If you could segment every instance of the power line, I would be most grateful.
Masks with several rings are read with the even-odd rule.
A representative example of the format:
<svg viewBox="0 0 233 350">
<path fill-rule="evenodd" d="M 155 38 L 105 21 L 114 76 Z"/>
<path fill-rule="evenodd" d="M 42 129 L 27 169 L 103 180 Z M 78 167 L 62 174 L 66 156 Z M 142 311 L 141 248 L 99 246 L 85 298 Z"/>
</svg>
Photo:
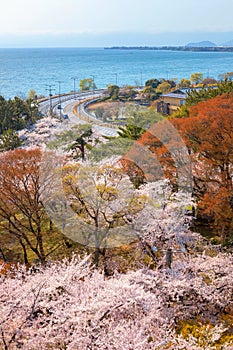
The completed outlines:
<svg viewBox="0 0 233 350">
<path fill-rule="evenodd" d="M 64 83 L 62 81 L 58 81 L 59 87 L 59 105 L 60 117 L 60 121 L 61 119 L 61 83 Z"/>
<path fill-rule="evenodd" d="M 45 89 L 48 91 L 49 91 L 49 98 L 50 110 L 50 114 L 52 117 L 52 112 L 53 108 L 52 103 L 52 97 L 51 99 L 52 95 L 52 91 L 56 91 L 55 90 L 54 88 L 51 88 L 55 85 L 53 84 L 46 84 L 47 87 L 49 87 Z"/>
<path fill-rule="evenodd" d="M 155 246 L 154 245 L 152 249 L 153 253 L 155 253 L 159 251 L 167 253 L 165 255 L 166 264 L 169 269 L 171 269 L 171 267 L 173 260 L 173 253 L 184 253 L 188 251 L 187 248 L 186 244 L 183 244 L 185 245 L 180 248 L 182 249 L 175 249 L 169 248 L 165 250 L 161 249 L 157 250 L 159 249 Z"/>
<path fill-rule="evenodd" d="M 76 98 L 76 84 L 75 84 L 77 79 L 79 78 L 76 77 L 71 77 L 71 78 L 73 81 L 74 86 L 73 87 L 73 91 L 74 101 Z"/>
</svg>

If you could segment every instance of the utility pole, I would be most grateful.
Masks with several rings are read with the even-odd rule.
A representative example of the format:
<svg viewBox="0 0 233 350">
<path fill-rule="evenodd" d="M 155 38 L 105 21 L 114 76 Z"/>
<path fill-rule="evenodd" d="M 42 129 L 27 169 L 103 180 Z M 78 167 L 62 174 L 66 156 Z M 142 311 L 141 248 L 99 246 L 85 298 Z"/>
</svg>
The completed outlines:
<svg viewBox="0 0 233 350">
<path fill-rule="evenodd" d="M 52 115 L 53 110 L 52 103 L 52 97 L 51 99 L 52 95 L 52 91 L 56 90 L 51 87 L 55 86 L 52 84 L 46 84 L 47 88 L 46 90 L 49 92 L 49 97 L 50 113 L 51 117 Z"/>
<path fill-rule="evenodd" d="M 59 107 L 60 121 L 61 119 L 61 85 L 62 81 L 58 81 L 59 87 Z"/>
<path fill-rule="evenodd" d="M 173 260 L 173 253 L 184 253 L 189 252 L 188 247 L 186 243 L 184 243 L 181 247 L 181 249 L 176 249 L 168 248 L 165 250 L 159 250 L 166 253 L 165 256 L 166 264 L 167 268 L 171 269 L 172 264 Z M 153 246 L 153 248 L 151 250 L 153 254 L 153 255 L 158 252 L 158 250 L 156 246 Z M 149 244 L 148 246 L 150 247 Z"/>
<path fill-rule="evenodd" d="M 73 80 L 73 85 L 74 83 L 73 87 L 73 91 L 74 101 L 76 98 L 76 87 L 75 83 L 78 78 L 74 77 L 70 78 Z"/>
</svg>

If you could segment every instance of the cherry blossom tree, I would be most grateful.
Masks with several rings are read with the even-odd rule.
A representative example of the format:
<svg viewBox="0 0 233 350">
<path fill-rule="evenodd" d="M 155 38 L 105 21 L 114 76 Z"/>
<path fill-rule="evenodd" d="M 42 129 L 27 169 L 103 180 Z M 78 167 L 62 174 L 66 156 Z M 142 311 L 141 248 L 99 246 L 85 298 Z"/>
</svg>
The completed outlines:
<svg viewBox="0 0 233 350">
<path fill-rule="evenodd" d="M 188 349 L 192 350 L 205 349 L 224 349 L 229 350 L 233 345 L 233 338 L 231 334 L 232 296 L 233 289 L 232 284 L 232 255 L 221 253 L 211 257 L 206 252 L 197 256 L 191 255 L 181 262 L 178 258 L 171 269 L 142 269 L 106 278 L 102 272 L 92 268 L 88 257 L 82 260 L 75 256 L 70 262 L 64 260 L 43 268 L 27 270 L 23 267 L 13 270 L 9 276 L 1 276 L 0 291 L 0 348 L 13 350 L 18 348 L 37 349 L 101 349 L 139 349 Z"/>
<path fill-rule="evenodd" d="M 141 194 L 135 190 L 128 177 L 119 166 L 108 164 L 91 164 L 85 163 L 84 165 L 76 164 L 69 164 L 62 168 L 62 174 L 58 175 L 57 184 L 54 182 L 54 196 L 45 196 L 44 200 L 45 206 L 52 219 L 57 223 L 64 233 L 71 239 L 87 247 L 94 248 L 95 254 L 95 265 L 98 266 L 100 255 L 104 258 L 106 249 L 112 247 L 117 247 L 135 240 L 135 235 L 132 233 L 131 226 L 128 221 L 128 217 L 132 217 L 143 210 L 147 201 L 146 196 Z M 61 182 L 61 178 L 63 187 L 60 189 Z M 63 199 L 60 197 L 63 190 Z M 58 206 L 60 210 L 58 213 Z"/>
</svg>

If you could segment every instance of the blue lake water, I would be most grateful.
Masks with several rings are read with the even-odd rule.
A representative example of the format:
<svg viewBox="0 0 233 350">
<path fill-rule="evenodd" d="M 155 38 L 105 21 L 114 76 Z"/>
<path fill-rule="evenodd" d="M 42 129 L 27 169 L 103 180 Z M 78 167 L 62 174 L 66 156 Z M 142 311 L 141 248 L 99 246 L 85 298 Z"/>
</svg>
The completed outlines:
<svg viewBox="0 0 233 350">
<path fill-rule="evenodd" d="M 98 88 L 104 87 L 108 84 L 129 85 L 137 85 L 143 83 L 148 79 L 153 78 L 189 78 L 192 73 L 197 72 L 202 72 L 205 77 L 209 76 L 217 78 L 219 74 L 229 71 L 233 71 L 233 52 L 185 52 L 141 50 L 105 50 L 101 48 L 47 48 L 45 49 L 0 49 L 0 94 L 6 98 L 11 98 L 15 96 L 26 97 L 30 89 L 35 89 L 38 95 L 48 95 L 46 84 L 53 84 L 53 94 L 58 93 L 58 81 L 62 81 L 61 86 L 61 92 L 67 92 L 73 90 L 74 82 L 71 78 L 78 78 L 75 82 L 76 86 L 76 90 L 78 90 L 79 80 L 88 77 L 94 76 L 95 82 Z"/>
</svg>

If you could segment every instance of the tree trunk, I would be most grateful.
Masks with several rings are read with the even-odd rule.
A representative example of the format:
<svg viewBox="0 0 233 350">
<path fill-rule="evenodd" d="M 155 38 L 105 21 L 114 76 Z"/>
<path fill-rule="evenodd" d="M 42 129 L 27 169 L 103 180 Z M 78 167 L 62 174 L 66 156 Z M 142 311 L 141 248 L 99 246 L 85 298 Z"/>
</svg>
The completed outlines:
<svg viewBox="0 0 233 350">
<path fill-rule="evenodd" d="M 39 247 L 38 251 L 39 249 L 39 256 L 38 256 L 42 264 L 45 264 L 46 260 L 46 256 L 44 250 L 42 236 L 42 234 L 39 229 L 39 232 L 37 234 L 37 242 Z"/>
<path fill-rule="evenodd" d="M 29 263 L 27 253 L 26 246 L 21 239 L 19 241 L 22 247 L 23 251 L 24 262 L 27 266 Z"/>
<path fill-rule="evenodd" d="M 0 253 L 3 261 L 6 262 L 6 260 L 7 262 L 6 257 L 4 253 L 2 248 L 0 248 Z"/>
<path fill-rule="evenodd" d="M 53 229 L 53 223 L 51 219 L 49 221 L 49 227 L 50 233 Z"/>
<path fill-rule="evenodd" d="M 96 270 L 97 269 L 99 264 L 99 259 L 100 251 L 99 247 L 95 247 L 95 254 L 94 261 Z"/>
</svg>

